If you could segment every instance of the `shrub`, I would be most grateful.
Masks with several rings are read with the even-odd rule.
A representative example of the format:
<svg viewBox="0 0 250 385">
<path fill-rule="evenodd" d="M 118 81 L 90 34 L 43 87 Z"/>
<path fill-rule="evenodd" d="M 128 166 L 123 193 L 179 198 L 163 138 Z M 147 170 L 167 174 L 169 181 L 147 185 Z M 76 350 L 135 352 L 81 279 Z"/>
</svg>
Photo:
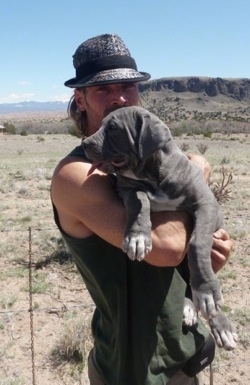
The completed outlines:
<svg viewBox="0 0 250 385">
<path fill-rule="evenodd" d="M 45 138 L 41 136 L 38 136 L 37 139 L 38 142 L 44 142 L 45 140 Z"/>
<path fill-rule="evenodd" d="M 16 133 L 16 126 L 15 128 L 14 124 L 8 122 L 4 122 L 6 123 L 3 123 L 3 125 L 6 129 L 6 133 L 11 135 L 15 135 Z"/>
<path fill-rule="evenodd" d="M 79 137 L 79 133 L 77 128 L 73 125 L 71 125 L 68 129 L 68 133 L 73 136 Z"/>
<path fill-rule="evenodd" d="M 211 138 L 212 136 L 212 132 L 210 130 L 206 130 L 203 134 L 205 138 Z"/>
<path fill-rule="evenodd" d="M 208 146 L 206 144 L 202 143 L 201 143 L 196 146 L 201 154 L 205 154 L 208 148 Z"/>
<path fill-rule="evenodd" d="M 183 152 L 184 150 L 184 152 L 189 150 L 189 144 L 185 143 L 182 143 L 180 147 Z"/>
<path fill-rule="evenodd" d="M 88 353 L 91 348 L 93 343 L 90 324 L 90 321 L 87 316 L 86 318 L 81 317 L 75 318 L 75 314 L 72 319 L 71 319 L 66 323 L 64 332 L 56 342 L 51 352 L 51 356 L 52 362 L 55 367 L 60 366 L 66 362 L 77 365 L 81 372 L 87 360 Z"/>
<path fill-rule="evenodd" d="M 230 172 L 223 167 L 220 170 L 222 177 L 221 181 L 213 183 L 210 183 L 209 186 L 213 193 L 217 201 L 221 204 L 229 200 L 231 191 L 231 190 L 227 188 L 232 181 L 233 177 L 233 173 L 230 169 Z"/>
<path fill-rule="evenodd" d="M 21 136 L 28 136 L 28 135 L 27 131 L 23 129 L 20 133 Z"/>
</svg>

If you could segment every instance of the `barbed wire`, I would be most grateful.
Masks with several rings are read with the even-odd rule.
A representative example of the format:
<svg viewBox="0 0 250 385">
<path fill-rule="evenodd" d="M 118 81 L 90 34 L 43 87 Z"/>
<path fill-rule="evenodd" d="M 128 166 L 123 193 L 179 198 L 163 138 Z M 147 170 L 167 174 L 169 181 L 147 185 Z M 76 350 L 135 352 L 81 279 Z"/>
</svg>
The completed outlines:
<svg viewBox="0 0 250 385">
<path fill-rule="evenodd" d="M 85 309 L 89 308 L 93 308 L 96 306 L 93 304 L 84 305 L 86 304 L 80 304 L 78 305 L 73 305 L 69 307 L 67 307 L 64 305 L 61 307 L 49 307 L 37 308 L 33 308 L 33 311 L 36 312 L 63 312 L 61 311 L 65 312 L 73 310 L 71 309 L 81 308 Z M 8 310 L 0 311 L 0 314 L 13 314 L 13 313 L 17 314 L 25 312 L 29 313 L 28 312 L 31 310 L 27 309 L 18 309 L 14 310 Z"/>
<path fill-rule="evenodd" d="M 29 296 L 30 308 L 1 310 L 0 315 L 12 314 L 29 313 L 30 315 L 30 322 L 31 344 L 32 377 L 32 384 L 35 385 L 36 380 L 35 377 L 35 365 L 34 342 L 33 319 L 33 313 L 44 312 L 52 314 L 58 314 L 61 312 L 68 312 L 74 309 L 89 309 L 94 310 L 95 306 L 94 303 L 88 304 L 79 304 L 68 306 L 63 303 L 61 307 L 44 307 L 40 308 L 38 307 L 34 307 L 32 303 L 32 266 L 33 268 L 32 259 L 32 232 L 35 231 L 39 232 L 46 231 L 55 231 L 61 234 L 56 226 L 54 227 L 35 227 L 4 229 L 0 229 L 0 233 L 23 232 L 28 233 L 29 251 L 29 261 L 28 265 L 29 271 Z M 250 364 L 250 360 L 242 360 L 236 362 L 218 363 L 220 364 L 213 363 L 212 367 L 208 367 L 203 370 L 210 375 L 224 367 L 238 367 L 248 365 Z M 235 291 L 241 290 L 240 287 L 235 287 L 230 290 Z M 210 378 L 210 385 L 212 382 Z"/>
<path fill-rule="evenodd" d="M 221 364 L 213 364 L 213 368 L 214 370 L 224 367 L 238 367 L 244 365 L 248 365 L 250 364 L 250 360 L 240 360 L 242 361 L 233 362 L 232 364 L 232 362 Z M 207 369 L 208 371 L 208 368 L 204 369 L 206 370 Z"/>
<path fill-rule="evenodd" d="M 27 228 L 21 228 L 5 229 L 1 229 L 0 231 L 4 233 L 5 231 L 6 233 L 13 232 L 27 232 L 29 231 L 29 227 Z M 32 231 L 56 231 L 60 232 L 59 231 L 57 227 L 42 228 L 38 227 L 32 227 Z"/>
<path fill-rule="evenodd" d="M 33 320 L 34 316 L 33 311 L 33 304 L 32 283 L 32 232 L 31 227 L 29 227 L 28 231 L 29 239 L 28 237 L 29 247 L 29 297 L 29 301 L 30 327 L 30 336 L 31 352 L 32 372 L 32 384 L 35 385 L 36 383 L 35 359 L 34 344 L 34 331 Z"/>
</svg>

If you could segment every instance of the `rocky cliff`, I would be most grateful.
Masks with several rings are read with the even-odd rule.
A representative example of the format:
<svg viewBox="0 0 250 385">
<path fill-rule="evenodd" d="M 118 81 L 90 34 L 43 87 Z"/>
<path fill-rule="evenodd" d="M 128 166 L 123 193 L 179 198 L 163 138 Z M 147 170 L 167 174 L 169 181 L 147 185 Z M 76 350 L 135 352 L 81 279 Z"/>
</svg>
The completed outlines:
<svg viewBox="0 0 250 385">
<path fill-rule="evenodd" d="M 139 85 L 139 89 L 142 93 L 146 91 L 158 91 L 169 90 L 174 92 L 178 94 L 185 92 L 200 94 L 206 95 L 210 97 L 214 97 L 219 95 L 223 95 L 236 100 L 241 101 L 250 101 L 250 79 L 233 79 L 211 78 L 189 77 L 181 77 L 179 78 L 162 78 L 146 82 Z"/>
<path fill-rule="evenodd" d="M 175 124 L 179 122 L 190 121 L 195 121 L 201 123 L 213 121 L 218 125 L 218 122 L 227 122 L 235 129 L 242 132 L 250 132 L 250 79 L 234 79 L 199 77 L 179 77 L 177 78 L 164 78 L 152 80 L 139 84 L 139 89 L 142 105 L 157 115 L 167 123 Z"/>
</svg>

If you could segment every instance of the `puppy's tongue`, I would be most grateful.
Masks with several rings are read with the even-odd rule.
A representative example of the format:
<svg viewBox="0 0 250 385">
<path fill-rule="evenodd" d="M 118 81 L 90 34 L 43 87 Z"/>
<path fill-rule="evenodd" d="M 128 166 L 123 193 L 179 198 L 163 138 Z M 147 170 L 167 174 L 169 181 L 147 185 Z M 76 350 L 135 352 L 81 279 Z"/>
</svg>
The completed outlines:
<svg viewBox="0 0 250 385">
<path fill-rule="evenodd" d="M 94 162 L 91 166 L 88 172 L 87 176 L 91 175 L 100 165 L 101 167 L 102 162 Z"/>
</svg>

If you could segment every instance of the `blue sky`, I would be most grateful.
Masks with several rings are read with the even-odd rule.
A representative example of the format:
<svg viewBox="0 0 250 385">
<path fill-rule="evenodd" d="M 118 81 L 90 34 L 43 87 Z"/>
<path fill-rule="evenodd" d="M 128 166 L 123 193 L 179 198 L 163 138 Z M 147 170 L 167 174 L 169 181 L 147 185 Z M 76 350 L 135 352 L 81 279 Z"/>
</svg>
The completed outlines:
<svg viewBox="0 0 250 385">
<path fill-rule="evenodd" d="M 152 78 L 183 76 L 201 76 L 235 78 L 243 77 L 250 78 L 250 0 L 129 0 L 122 2 L 111 0 L 44 0 L 40 1 L 30 0 L 0 1 L 1 30 L 0 39 L 0 103 L 9 103 L 27 100 L 43 101 L 66 100 L 70 98 L 73 91 L 63 86 L 64 81 L 74 76 L 72 56 L 76 49 L 84 40 L 102 33 L 117 33 L 122 37 L 136 61 L 139 70 L 151 73 Z"/>
</svg>

